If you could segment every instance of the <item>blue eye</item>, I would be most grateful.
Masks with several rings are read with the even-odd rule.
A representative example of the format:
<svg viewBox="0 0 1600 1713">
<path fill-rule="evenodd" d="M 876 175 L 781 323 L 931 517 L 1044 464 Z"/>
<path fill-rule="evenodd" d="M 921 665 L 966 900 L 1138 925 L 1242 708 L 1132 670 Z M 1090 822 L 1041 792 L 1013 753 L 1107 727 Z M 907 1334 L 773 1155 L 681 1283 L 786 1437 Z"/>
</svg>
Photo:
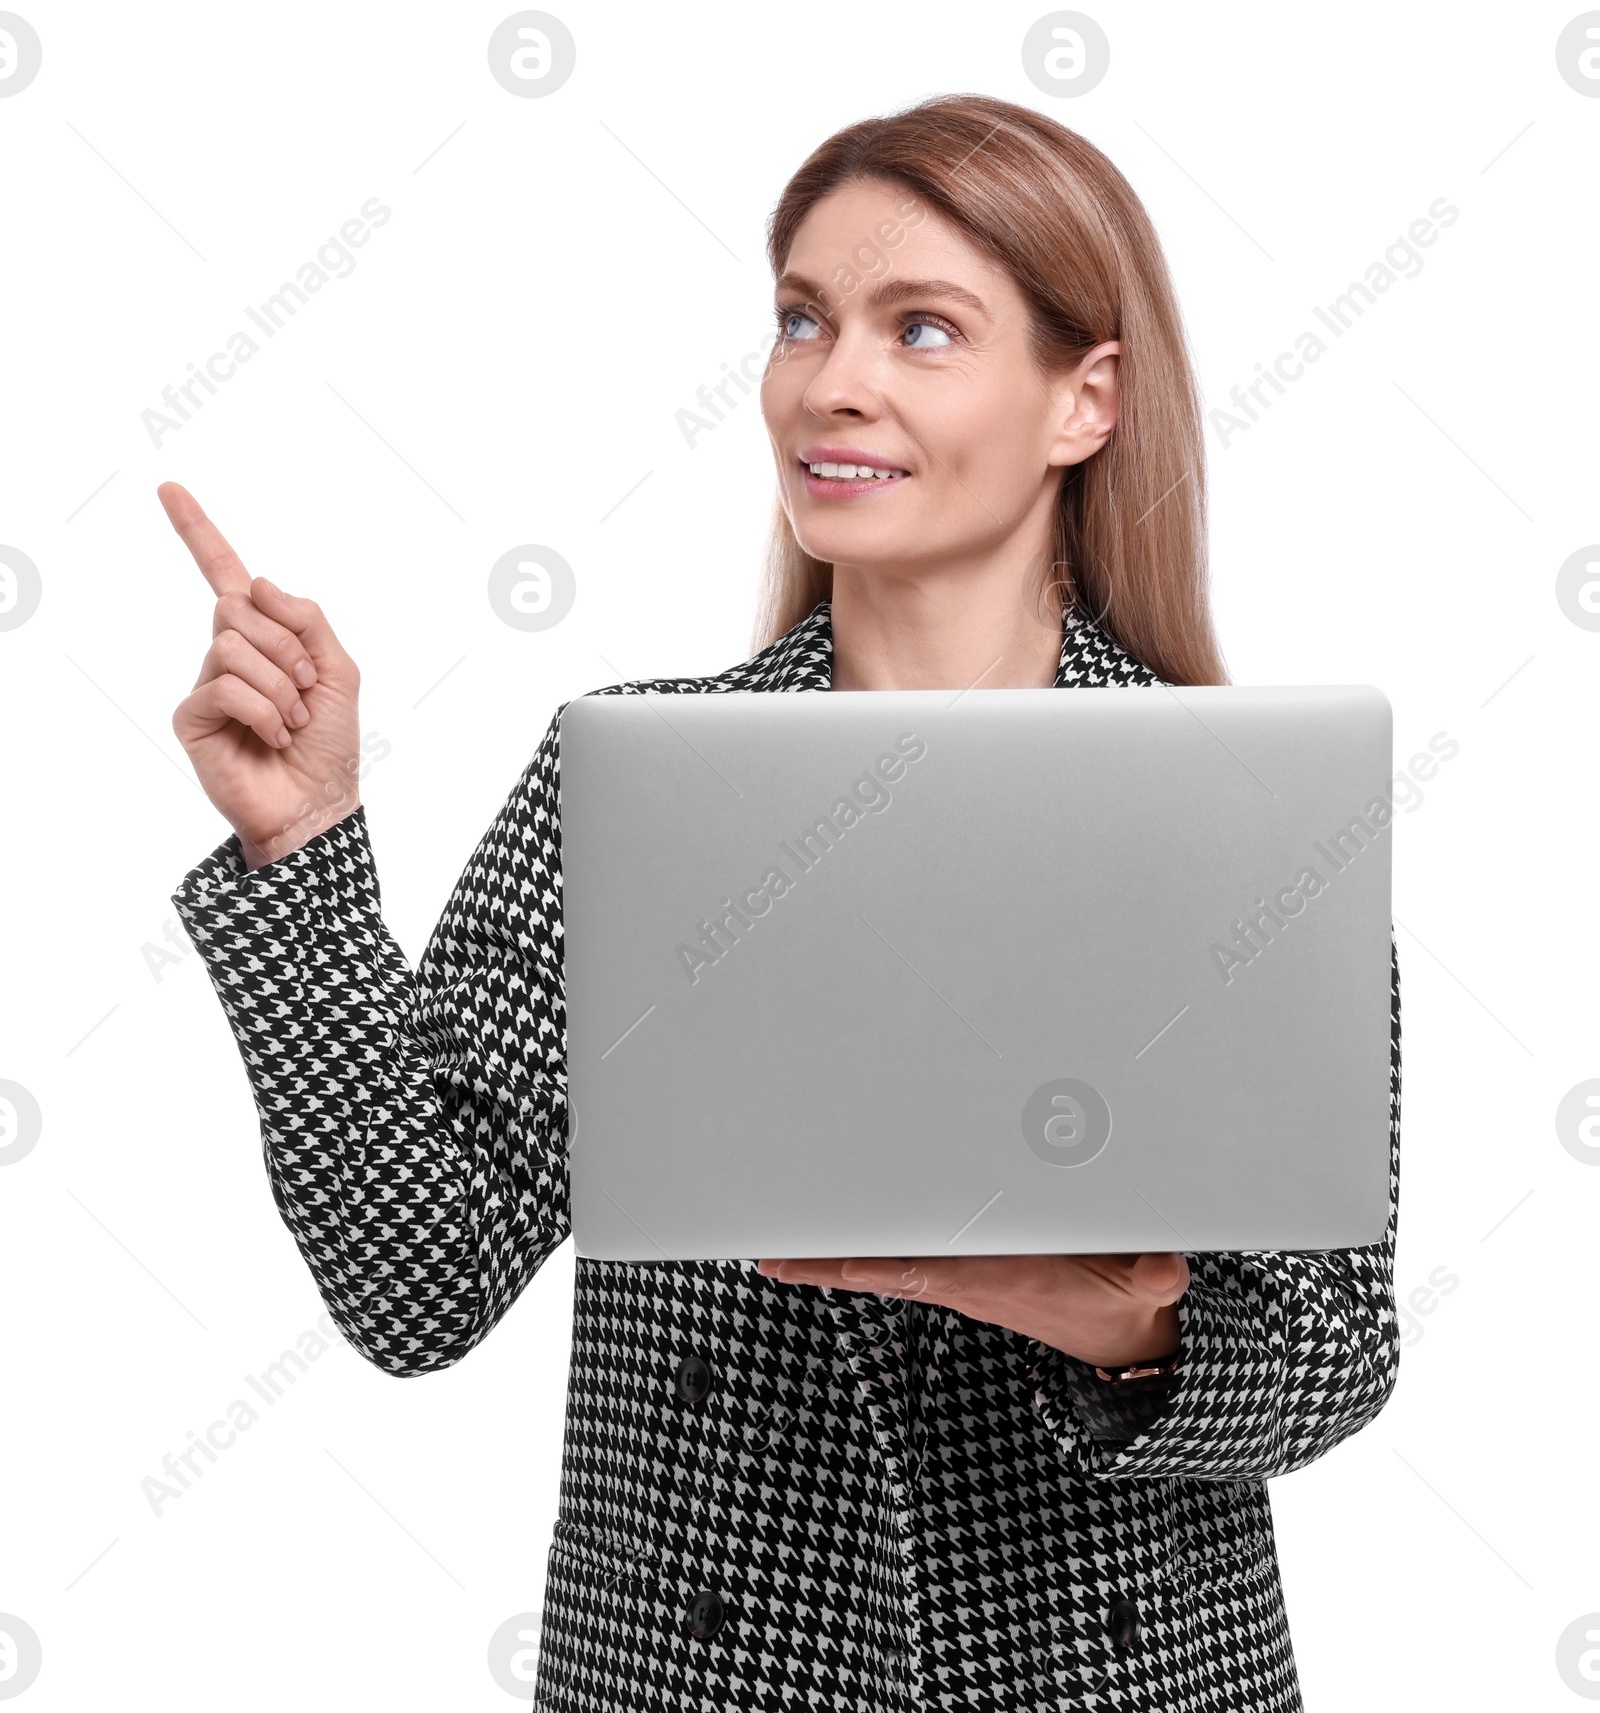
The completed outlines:
<svg viewBox="0 0 1600 1713">
<path fill-rule="evenodd" d="M 800 340 L 814 338 L 818 325 L 812 318 L 799 308 L 786 311 L 780 310 L 779 315 L 783 337 L 787 339 Z M 798 330 L 798 324 L 803 324 L 813 329 L 813 333 L 805 333 Z"/>
<path fill-rule="evenodd" d="M 928 321 L 915 321 L 907 324 L 903 330 L 909 347 L 919 349 L 929 349 L 949 345 L 953 343 L 947 331 L 936 323 Z"/>
</svg>

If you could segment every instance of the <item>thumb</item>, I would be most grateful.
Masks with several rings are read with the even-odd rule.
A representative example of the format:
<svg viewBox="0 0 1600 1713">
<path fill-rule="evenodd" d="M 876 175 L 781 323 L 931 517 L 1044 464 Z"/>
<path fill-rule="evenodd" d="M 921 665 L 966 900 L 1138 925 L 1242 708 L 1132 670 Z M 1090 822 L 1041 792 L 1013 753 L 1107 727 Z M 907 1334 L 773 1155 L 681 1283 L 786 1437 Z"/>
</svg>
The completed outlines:
<svg viewBox="0 0 1600 1713">
<path fill-rule="evenodd" d="M 1185 1255 L 1172 1252 L 1150 1252 L 1136 1255 L 1130 1270 L 1129 1283 L 1134 1292 L 1162 1306 L 1176 1302 L 1187 1290 L 1191 1281 L 1191 1274 Z"/>
</svg>

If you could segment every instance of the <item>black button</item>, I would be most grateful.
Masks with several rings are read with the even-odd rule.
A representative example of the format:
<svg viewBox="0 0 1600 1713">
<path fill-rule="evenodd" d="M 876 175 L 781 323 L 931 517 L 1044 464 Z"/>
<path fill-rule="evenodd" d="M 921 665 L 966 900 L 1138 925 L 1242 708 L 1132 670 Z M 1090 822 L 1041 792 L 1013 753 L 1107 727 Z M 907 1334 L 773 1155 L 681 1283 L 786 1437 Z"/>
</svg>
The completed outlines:
<svg viewBox="0 0 1600 1713">
<path fill-rule="evenodd" d="M 715 1591 L 703 1590 L 696 1594 L 690 1604 L 687 1614 L 690 1635 L 697 1640 L 707 1640 L 716 1633 L 724 1618 L 724 1606 L 720 1597 Z"/>
<path fill-rule="evenodd" d="M 675 1386 L 678 1397 L 685 1403 L 697 1404 L 703 1400 L 712 1386 L 712 1373 L 708 1364 L 700 1357 L 692 1355 L 680 1362 L 675 1379 Z"/>
<path fill-rule="evenodd" d="M 1111 1606 L 1107 1621 L 1107 1630 L 1114 1647 L 1120 1652 L 1128 1652 L 1136 1646 L 1139 1635 L 1139 1613 L 1135 1602 L 1125 1598 L 1118 1598 Z"/>
</svg>

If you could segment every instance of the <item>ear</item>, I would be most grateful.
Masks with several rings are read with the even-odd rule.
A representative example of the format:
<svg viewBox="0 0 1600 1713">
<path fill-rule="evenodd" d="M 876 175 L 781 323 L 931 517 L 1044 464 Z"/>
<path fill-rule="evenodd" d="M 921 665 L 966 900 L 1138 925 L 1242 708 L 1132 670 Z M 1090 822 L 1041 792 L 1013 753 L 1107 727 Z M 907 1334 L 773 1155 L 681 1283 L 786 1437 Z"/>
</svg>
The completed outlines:
<svg viewBox="0 0 1600 1713">
<path fill-rule="evenodd" d="M 1121 342 L 1107 341 L 1092 347 L 1072 369 L 1065 371 L 1054 381 L 1052 418 L 1057 427 L 1047 454 L 1047 465 L 1068 466 L 1083 462 L 1104 445 L 1116 426 L 1118 401 L 1116 384 Z"/>
</svg>

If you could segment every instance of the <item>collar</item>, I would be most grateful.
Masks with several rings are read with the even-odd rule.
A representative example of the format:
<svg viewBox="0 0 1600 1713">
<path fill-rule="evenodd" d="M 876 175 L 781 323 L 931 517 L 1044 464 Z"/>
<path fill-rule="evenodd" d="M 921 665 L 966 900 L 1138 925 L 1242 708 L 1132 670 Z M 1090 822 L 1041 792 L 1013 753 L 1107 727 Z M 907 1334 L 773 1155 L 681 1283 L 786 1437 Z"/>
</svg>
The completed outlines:
<svg viewBox="0 0 1600 1713">
<path fill-rule="evenodd" d="M 809 691 L 831 689 L 832 665 L 831 601 L 823 599 L 793 628 L 743 663 L 718 676 L 729 690 Z M 1076 609 L 1069 608 L 1064 618 L 1061 651 L 1055 688 L 1158 684 L 1164 681 L 1125 651 L 1107 632 Z"/>
</svg>

